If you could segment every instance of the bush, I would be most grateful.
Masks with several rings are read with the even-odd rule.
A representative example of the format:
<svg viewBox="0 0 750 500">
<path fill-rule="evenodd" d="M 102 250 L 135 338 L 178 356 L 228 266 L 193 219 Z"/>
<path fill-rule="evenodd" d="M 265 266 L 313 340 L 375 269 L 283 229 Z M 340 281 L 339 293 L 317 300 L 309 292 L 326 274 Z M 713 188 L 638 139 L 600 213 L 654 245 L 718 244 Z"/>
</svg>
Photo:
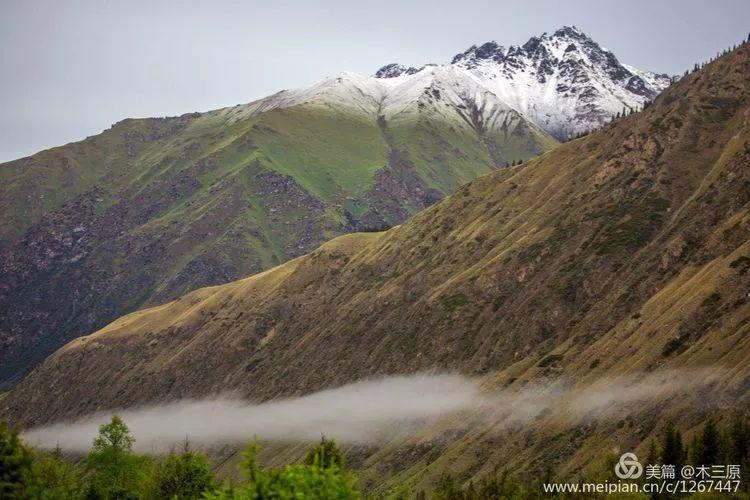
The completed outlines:
<svg viewBox="0 0 750 500">
<path fill-rule="evenodd" d="M 676 353 L 678 354 L 684 352 L 688 347 L 686 343 L 688 339 L 686 335 L 680 335 L 679 337 L 671 339 L 664 344 L 661 355 L 666 358 Z"/>
<path fill-rule="evenodd" d="M 304 462 L 305 465 L 314 466 L 325 469 L 332 468 L 337 468 L 343 470 L 345 467 L 345 458 L 333 440 L 329 440 L 322 436 L 320 445 L 309 450 Z"/>
<path fill-rule="evenodd" d="M 38 452 L 34 460 L 33 468 L 34 482 L 32 498 L 51 500 L 66 500 L 80 498 L 82 493 L 80 471 L 78 467 L 64 459 L 59 448 L 52 453 Z"/>
<path fill-rule="evenodd" d="M 181 453 L 171 453 L 161 462 L 155 466 L 146 484 L 145 491 L 145 498 L 157 500 L 176 498 L 188 500 L 202 498 L 204 492 L 214 489 L 215 485 L 214 478 L 207 461 L 201 453 L 186 450 Z"/>
<path fill-rule="evenodd" d="M 323 440 L 320 446 L 310 451 L 306 460 L 311 462 L 315 465 L 306 465 L 288 466 L 281 469 L 264 468 L 259 465 L 256 457 L 259 447 L 256 442 L 251 443 L 243 454 L 243 462 L 240 466 L 247 478 L 247 483 L 243 486 L 236 488 L 229 487 L 206 494 L 205 498 L 209 500 L 220 500 L 227 499 L 242 500 L 272 498 L 276 499 L 321 498 L 336 500 L 347 500 L 360 498 L 354 475 L 337 465 L 344 462 L 334 442 Z M 324 464 L 328 467 L 322 467 L 316 464 Z"/>
<path fill-rule="evenodd" d="M 457 308 L 462 306 L 468 303 L 468 298 L 465 294 L 461 293 L 457 293 L 452 295 L 442 297 L 441 301 L 443 306 L 446 311 L 451 312 Z"/>
<path fill-rule="evenodd" d="M 470 483 L 463 489 L 451 475 L 445 475 L 440 478 L 431 497 L 436 500 L 463 500 L 526 499 L 535 497 L 533 490 L 512 479 L 506 472 L 496 473 Z"/>
</svg>

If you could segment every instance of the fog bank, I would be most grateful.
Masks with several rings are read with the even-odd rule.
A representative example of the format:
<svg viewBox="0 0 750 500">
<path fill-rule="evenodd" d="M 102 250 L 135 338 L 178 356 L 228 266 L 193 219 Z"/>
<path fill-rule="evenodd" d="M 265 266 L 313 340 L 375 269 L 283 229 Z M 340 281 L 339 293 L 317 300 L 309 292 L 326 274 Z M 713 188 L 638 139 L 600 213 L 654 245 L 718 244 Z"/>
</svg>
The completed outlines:
<svg viewBox="0 0 750 500">
<path fill-rule="evenodd" d="M 323 434 L 342 442 L 357 443 L 375 442 L 411 432 L 415 426 L 434 418 L 473 407 L 481 396 L 478 381 L 455 375 L 417 375 L 363 381 L 297 398 L 275 401 L 254 405 L 241 400 L 224 397 L 204 400 L 190 400 L 117 412 L 126 422 L 136 439 L 136 447 L 142 451 L 162 449 L 188 439 L 194 444 L 207 445 L 224 442 L 246 441 L 257 435 L 263 439 L 286 441 L 318 441 Z M 112 411 L 71 423 L 55 424 L 26 432 L 23 437 L 32 444 L 43 447 L 60 446 L 64 450 L 87 451 L 100 425 L 108 420 Z"/>
<path fill-rule="evenodd" d="M 439 418 L 463 413 L 461 425 L 488 425 L 496 429 L 525 423 L 541 416 L 578 419 L 623 418 L 634 403 L 692 392 L 716 382 L 720 377 L 720 370 L 714 370 L 666 371 L 650 374 L 636 374 L 618 378 L 603 378 L 584 386 L 573 386 L 564 379 L 498 390 L 483 389 L 481 379 L 452 375 L 416 375 L 367 380 L 294 398 L 256 404 L 228 397 L 200 400 L 185 400 L 167 404 L 119 411 L 136 438 L 136 448 L 141 451 L 162 451 L 188 439 L 193 445 L 201 446 L 247 441 L 256 435 L 265 440 L 284 441 L 315 441 L 324 435 L 345 443 L 373 444 L 408 435 Z M 22 437 L 35 446 L 51 448 L 59 445 L 64 450 L 83 452 L 88 450 L 100 424 L 107 422 L 113 411 L 94 415 L 75 422 L 60 423 L 29 430 Z"/>
</svg>

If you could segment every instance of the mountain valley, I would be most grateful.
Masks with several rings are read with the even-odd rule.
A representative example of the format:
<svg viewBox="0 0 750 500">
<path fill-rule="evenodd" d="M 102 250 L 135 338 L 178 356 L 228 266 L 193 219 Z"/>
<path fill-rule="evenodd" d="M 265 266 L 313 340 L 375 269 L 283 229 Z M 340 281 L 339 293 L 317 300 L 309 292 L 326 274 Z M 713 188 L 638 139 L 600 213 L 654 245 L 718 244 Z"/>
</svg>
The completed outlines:
<svg viewBox="0 0 750 500">
<path fill-rule="evenodd" d="M 222 284 L 269 268 L 309 252 L 332 237 L 350 232 L 379 230 L 398 224 L 482 174 L 541 154 L 572 134 L 597 128 L 623 110 L 640 108 L 670 82 L 668 77 L 627 67 L 575 27 L 567 27 L 506 50 L 493 42 L 461 52 L 448 64 L 409 69 L 391 64 L 370 77 L 344 72 L 305 89 L 284 91 L 248 104 L 168 118 L 125 119 L 97 136 L 0 165 L 0 385 L 9 386 L 65 342 L 104 326 L 117 317 L 140 308 L 162 304 L 202 286 Z"/>
<path fill-rule="evenodd" d="M 668 421 L 693 431 L 709 414 L 732 415 L 750 406 L 750 272 L 750 48 L 747 43 L 668 87 L 649 106 L 513 167 L 496 169 L 503 127 L 509 120 L 522 129 L 525 152 L 548 150 L 554 128 L 546 132 L 504 101 L 488 95 L 480 129 L 461 118 L 460 106 L 436 106 L 437 96 L 456 102 L 447 85 L 419 95 L 434 105 L 405 111 L 365 101 L 334 100 L 383 118 L 379 127 L 363 120 L 362 128 L 385 142 L 372 152 L 372 179 L 383 179 L 376 167 L 386 154 L 390 170 L 408 165 L 427 197 L 399 206 L 392 197 L 382 204 L 359 205 L 355 194 L 347 210 L 353 217 L 325 218 L 332 208 L 322 203 L 314 213 L 296 196 L 277 197 L 281 215 L 306 214 L 310 245 L 342 231 L 329 220 L 350 220 L 349 230 L 361 229 L 367 213 L 392 214 L 375 222 L 400 223 L 384 232 L 369 231 L 339 236 L 303 255 L 305 248 L 268 258 L 261 274 L 179 295 L 198 283 L 195 278 L 151 290 L 143 305 L 163 303 L 122 316 L 95 332 L 69 341 L 0 398 L 0 412 L 26 428 L 103 411 L 191 398 L 203 398 L 230 391 L 255 402 L 291 397 L 371 377 L 432 372 L 453 372 L 481 379 L 487 388 L 520 391 L 566 381 L 573 389 L 625 379 L 700 379 L 693 389 L 665 398 L 636 398 L 613 420 L 541 412 L 523 426 L 495 429 L 448 420 L 415 436 L 368 451 L 358 464 L 368 485 L 426 487 L 447 469 L 463 480 L 488 474 L 498 465 L 538 475 L 548 466 L 563 477 L 578 474 L 614 449 L 643 451 Z M 159 244 L 195 252 L 188 227 L 208 234 L 219 227 L 236 229 L 216 240 L 215 252 L 248 256 L 245 248 L 227 245 L 230 235 L 243 239 L 242 224 L 254 224 L 258 217 L 220 219 L 209 214 L 234 213 L 232 194 L 243 200 L 265 179 L 273 192 L 315 191 L 311 170 L 283 178 L 267 169 L 278 153 L 304 149 L 273 148 L 250 167 L 241 152 L 250 140 L 262 151 L 266 141 L 285 140 L 271 120 L 303 126 L 306 122 L 288 116 L 323 108 L 339 113 L 323 96 L 372 83 L 352 76 L 299 97 L 283 93 L 239 109 L 152 123 L 151 138 L 203 126 L 203 120 L 220 119 L 256 131 L 231 143 L 238 160 L 212 163 L 204 172 L 218 187 L 206 188 L 168 162 L 152 158 L 133 199 L 157 200 L 170 211 L 148 223 L 152 203 L 136 202 L 135 219 L 169 240 Z M 431 148 L 442 141 L 462 145 L 448 164 L 484 165 L 483 169 L 438 169 L 442 177 L 430 177 Z M 405 69 L 390 67 L 375 80 L 430 78 L 452 74 L 450 68 Z M 76 203 L 93 215 L 122 210 L 105 192 L 90 191 Z M 421 110 L 431 117 L 432 142 L 410 138 L 407 125 Z M 168 233 L 170 214 L 195 214 L 194 225 L 174 224 L 180 238 Z M 164 171 L 184 180 L 173 191 L 153 188 Z M 479 53 L 483 62 L 488 51 L 474 48 L 455 62 L 464 65 Z M 351 178 L 347 193 L 365 193 L 371 186 Z M 358 156 L 374 143 L 350 139 Z M 136 246 L 123 254 L 151 263 Z M 35 224 L 27 235 L 53 235 Z M 325 142 L 317 125 L 308 140 Z M 177 202 L 182 191 L 194 193 L 184 205 Z M 147 233 L 142 233 L 143 249 L 155 245 Z M 508 53 L 498 48 L 491 56 L 505 61 Z M 444 134 L 448 122 L 464 134 Z M 361 138 L 352 123 L 341 129 Z M 300 255 L 271 268 L 285 256 Z M 486 146 L 492 136 L 498 150 Z M 238 269 L 220 276 L 227 281 Z"/>
</svg>

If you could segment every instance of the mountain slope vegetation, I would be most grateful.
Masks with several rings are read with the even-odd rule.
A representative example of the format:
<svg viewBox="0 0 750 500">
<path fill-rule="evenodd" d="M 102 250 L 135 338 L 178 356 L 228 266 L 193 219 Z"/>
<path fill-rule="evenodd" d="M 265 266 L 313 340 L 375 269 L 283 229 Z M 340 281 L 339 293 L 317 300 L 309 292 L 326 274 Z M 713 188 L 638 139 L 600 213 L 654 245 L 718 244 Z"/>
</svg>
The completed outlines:
<svg viewBox="0 0 750 500">
<path fill-rule="evenodd" d="M 0 382 L 10 382 L 63 343 L 140 307 L 165 302 L 202 286 L 224 283 L 268 268 L 309 251 L 334 236 L 351 231 L 381 229 L 400 222 L 474 178 L 511 161 L 535 155 L 555 145 L 556 141 L 507 107 L 496 126 L 479 129 L 456 114 L 435 113 L 436 105 L 416 107 L 406 120 L 379 116 L 377 106 L 366 110 L 340 105 L 326 96 L 280 109 L 259 110 L 257 103 L 176 118 L 124 120 L 100 135 L 0 166 Z"/>
<path fill-rule="evenodd" d="M 396 225 L 479 175 L 551 149 L 560 139 L 601 126 L 619 113 L 640 108 L 671 82 L 671 78 L 627 66 L 575 27 L 565 27 L 506 49 L 493 42 L 469 48 L 447 64 L 410 68 L 391 63 L 371 77 L 344 72 L 302 89 L 282 91 L 249 104 L 172 118 L 124 120 L 102 134 L 0 166 L 0 386 L 8 386 L 61 344 L 138 308 L 160 304 L 202 286 L 220 284 L 266 269 L 308 252 L 335 235 Z"/>
<path fill-rule="evenodd" d="M 705 381 L 692 394 L 631 403 L 618 420 L 592 421 L 580 416 L 561 421 L 542 415 L 523 432 L 491 434 L 483 427 L 459 432 L 450 421 L 439 432 L 386 446 L 363 465 L 381 479 L 390 475 L 417 484 L 447 469 L 466 479 L 501 464 L 539 472 L 545 463 L 573 473 L 611 445 L 636 449 L 668 419 L 691 429 L 710 411 L 748 409 L 750 342 L 750 167 L 750 48 L 747 44 L 681 80 L 661 94 L 652 106 L 522 164 L 479 177 L 445 199 L 386 232 L 354 234 L 336 238 L 308 254 L 257 275 L 224 285 L 197 290 L 169 303 L 127 315 L 55 352 L 0 401 L 4 413 L 26 427 L 95 411 L 233 391 L 257 400 L 300 394 L 369 376 L 445 369 L 485 378 L 488 385 L 513 390 L 563 379 L 577 387 L 628 376 L 677 373 Z"/>
</svg>

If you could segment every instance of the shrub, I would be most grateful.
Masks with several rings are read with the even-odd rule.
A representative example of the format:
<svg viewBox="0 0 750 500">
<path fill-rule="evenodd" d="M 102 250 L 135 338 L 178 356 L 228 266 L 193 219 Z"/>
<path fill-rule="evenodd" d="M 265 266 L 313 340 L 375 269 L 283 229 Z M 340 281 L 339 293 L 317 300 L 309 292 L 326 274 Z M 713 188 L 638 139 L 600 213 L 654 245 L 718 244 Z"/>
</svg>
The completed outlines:
<svg viewBox="0 0 750 500">
<path fill-rule="evenodd" d="M 310 461 L 314 464 L 290 466 L 279 469 L 264 468 L 259 465 L 256 456 L 259 449 L 257 442 L 251 443 L 243 454 L 243 462 L 240 466 L 247 478 L 247 484 L 237 488 L 230 487 L 206 493 L 205 498 L 209 500 L 222 500 L 226 499 L 243 500 L 270 498 L 281 499 L 312 498 L 322 498 L 334 500 L 352 500 L 360 497 L 354 476 L 336 464 L 344 462 L 333 442 L 323 440 L 321 445 L 310 451 L 306 462 Z M 317 464 L 326 464 L 328 467 L 322 467 Z"/>
<path fill-rule="evenodd" d="M 38 452 L 35 457 L 33 466 L 34 482 L 32 498 L 51 500 L 67 500 L 81 497 L 81 473 L 78 467 L 64 459 L 59 448 L 52 452 Z"/>
<path fill-rule="evenodd" d="M 563 355 L 559 354 L 551 354 L 542 359 L 536 366 L 543 367 L 548 367 L 555 364 L 559 363 L 563 359 Z"/>
<path fill-rule="evenodd" d="M 215 485 L 214 478 L 207 461 L 201 453 L 186 450 L 181 453 L 171 453 L 161 462 L 155 466 L 146 484 L 145 493 L 146 498 L 157 500 L 162 499 L 177 498 L 186 500 L 202 498 L 204 492 L 214 489 Z"/>
<path fill-rule="evenodd" d="M 468 303 L 468 299 L 466 295 L 462 293 L 458 293 L 448 296 L 444 296 L 441 300 L 443 306 L 445 310 L 451 312 L 457 308 L 462 306 Z"/>
<path fill-rule="evenodd" d="M 323 436 L 319 445 L 310 449 L 304 461 L 304 465 L 315 466 L 326 469 L 331 468 L 337 468 L 343 470 L 345 467 L 345 458 L 337 446 L 334 440 L 328 440 Z"/>
</svg>

